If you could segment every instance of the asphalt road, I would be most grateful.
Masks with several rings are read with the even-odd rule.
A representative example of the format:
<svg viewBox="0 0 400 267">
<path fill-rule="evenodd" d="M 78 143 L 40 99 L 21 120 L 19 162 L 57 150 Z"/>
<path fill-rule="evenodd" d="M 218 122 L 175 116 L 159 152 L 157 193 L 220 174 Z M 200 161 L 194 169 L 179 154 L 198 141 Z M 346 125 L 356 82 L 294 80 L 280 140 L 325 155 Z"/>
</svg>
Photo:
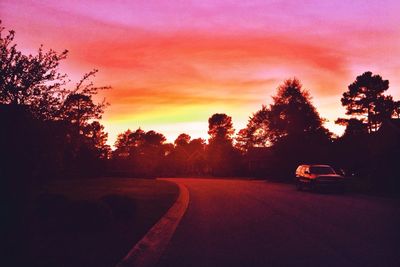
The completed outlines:
<svg viewBox="0 0 400 267">
<path fill-rule="evenodd" d="M 361 266 L 400 266 L 400 201 L 391 199 L 350 194 L 326 194 L 296 191 L 294 186 L 263 181 L 195 179 L 170 179 L 184 184 L 190 191 L 190 203 L 188 209 L 165 252 L 159 262 L 158 267 L 173 266 L 213 266 L 217 267 L 230 266 Z"/>
</svg>

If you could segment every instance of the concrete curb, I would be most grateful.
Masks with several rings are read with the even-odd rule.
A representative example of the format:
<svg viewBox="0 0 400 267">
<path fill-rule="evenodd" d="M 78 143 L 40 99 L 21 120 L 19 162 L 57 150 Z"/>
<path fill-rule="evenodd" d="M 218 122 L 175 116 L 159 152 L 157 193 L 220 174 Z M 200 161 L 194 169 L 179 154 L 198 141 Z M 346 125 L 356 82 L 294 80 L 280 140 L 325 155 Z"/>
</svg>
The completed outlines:
<svg viewBox="0 0 400 267">
<path fill-rule="evenodd" d="M 168 211 L 147 233 L 115 267 L 152 267 L 156 265 L 161 257 L 174 233 L 188 206 L 189 202 L 189 191 L 183 184 L 177 184 L 179 188 L 179 195 L 176 201 Z"/>
</svg>

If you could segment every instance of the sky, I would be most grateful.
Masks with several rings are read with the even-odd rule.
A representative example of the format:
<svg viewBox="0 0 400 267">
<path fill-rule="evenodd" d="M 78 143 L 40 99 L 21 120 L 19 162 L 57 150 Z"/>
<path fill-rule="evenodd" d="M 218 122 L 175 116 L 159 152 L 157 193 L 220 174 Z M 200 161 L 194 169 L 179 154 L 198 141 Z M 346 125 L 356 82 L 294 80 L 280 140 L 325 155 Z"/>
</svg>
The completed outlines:
<svg viewBox="0 0 400 267">
<path fill-rule="evenodd" d="M 98 97 L 104 97 L 111 105 L 107 108 L 101 121 L 109 135 L 109 144 L 113 144 L 118 133 L 139 128 L 161 132 L 172 142 L 180 133 L 186 133 L 195 138 L 200 137 L 207 138 L 208 118 L 215 113 L 225 113 L 232 117 L 236 131 L 244 127 L 252 113 L 260 109 L 263 104 L 270 104 L 278 86 L 286 79 L 297 77 L 310 93 L 314 104 L 330 130 L 339 135 L 343 132 L 343 128 L 334 124 L 335 119 L 345 116 L 345 111 L 340 102 L 341 95 L 354 80 L 365 71 L 371 71 L 390 81 L 390 88 L 387 93 L 393 95 L 395 99 L 400 99 L 400 1 L 358 0 L 347 1 L 299 0 L 295 1 L 265 0 L 248 1 L 182 0 L 169 1 L 157 0 L 86 0 L 53 1 L 45 0 L 1 0 L 0 5 L 0 18 L 4 27 L 15 30 L 17 47 L 25 53 L 35 53 L 42 43 L 47 50 L 51 48 L 57 51 L 69 50 L 68 59 L 61 64 L 60 70 L 69 74 L 71 80 L 77 82 L 83 74 L 95 68 L 100 70 L 94 81 L 97 86 L 109 85 L 113 88 L 104 92 Z"/>
</svg>

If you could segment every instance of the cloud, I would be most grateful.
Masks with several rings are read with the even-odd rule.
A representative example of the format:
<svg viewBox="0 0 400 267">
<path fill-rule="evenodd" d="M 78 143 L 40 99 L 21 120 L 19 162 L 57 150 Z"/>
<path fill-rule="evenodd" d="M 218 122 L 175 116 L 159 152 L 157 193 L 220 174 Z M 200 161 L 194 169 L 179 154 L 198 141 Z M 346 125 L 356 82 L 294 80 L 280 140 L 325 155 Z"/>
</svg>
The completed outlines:
<svg viewBox="0 0 400 267">
<path fill-rule="evenodd" d="M 0 2 L 0 14 L 6 27 L 17 30 L 18 47 L 26 51 L 35 51 L 41 43 L 60 51 L 66 48 L 70 50 L 69 59 L 61 66 L 78 79 L 86 71 L 95 68 L 101 69 L 95 81 L 99 85 L 108 84 L 114 88 L 104 93 L 111 105 L 105 115 L 105 124 L 110 125 L 117 120 L 142 121 L 151 121 L 152 125 L 176 121 L 205 120 L 214 112 L 231 112 L 234 120 L 243 124 L 248 116 L 263 104 L 268 103 L 278 86 L 286 79 L 296 76 L 310 92 L 322 116 L 328 116 L 331 121 L 341 113 L 340 96 L 355 77 L 365 71 L 370 70 L 390 80 L 391 93 L 398 97 L 400 84 L 397 59 L 400 55 L 400 31 L 399 2 L 394 0 L 382 1 L 283 1 L 279 0 L 225 1 L 198 0 L 190 1 L 165 1 L 157 0 L 135 1 L 120 0 L 112 1 L 51 1 L 25 0 L 17 1 L 5 0 Z"/>
</svg>

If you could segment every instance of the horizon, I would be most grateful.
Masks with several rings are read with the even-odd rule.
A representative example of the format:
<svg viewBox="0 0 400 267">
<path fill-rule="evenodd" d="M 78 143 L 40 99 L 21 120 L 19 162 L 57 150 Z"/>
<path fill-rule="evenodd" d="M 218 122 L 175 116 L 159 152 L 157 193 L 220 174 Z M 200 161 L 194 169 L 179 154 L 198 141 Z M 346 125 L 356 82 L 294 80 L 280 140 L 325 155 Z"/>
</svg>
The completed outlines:
<svg viewBox="0 0 400 267">
<path fill-rule="evenodd" d="M 4 1 L 0 2 L 0 16 L 7 30 L 15 29 L 18 48 L 29 53 L 35 53 L 42 43 L 46 50 L 53 49 L 60 52 L 65 49 L 70 50 L 68 58 L 61 66 L 62 72 L 68 73 L 73 83 L 77 82 L 83 74 L 95 68 L 100 70 L 94 81 L 96 85 L 111 85 L 112 89 L 101 93 L 112 104 L 106 110 L 101 121 L 109 135 L 108 144 L 113 145 L 118 134 L 130 129 L 154 130 L 165 135 L 168 142 L 173 142 L 180 133 L 187 133 L 193 138 L 207 138 L 208 118 L 215 113 L 225 113 L 232 117 L 236 133 L 247 124 L 248 118 L 264 104 L 269 105 L 277 87 L 287 79 L 297 77 L 313 97 L 312 101 L 321 116 L 329 121 L 324 126 L 339 136 L 345 128 L 334 124 L 336 118 L 346 116 L 340 101 L 341 95 L 359 74 L 370 71 L 390 81 L 388 93 L 396 99 L 400 98 L 400 85 L 399 64 L 394 60 L 400 56 L 400 20 L 397 15 L 400 3 L 393 1 L 364 1 L 320 3 L 316 1 L 271 1 L 267 3 L 256 1 L 242 3 L 231 1 L 222 1 L 217 4 L 210 1 L 172 2 L 155 1 L 117 2 L 97 1 L 60 3 L 53 1 Z"/>
</svg>

